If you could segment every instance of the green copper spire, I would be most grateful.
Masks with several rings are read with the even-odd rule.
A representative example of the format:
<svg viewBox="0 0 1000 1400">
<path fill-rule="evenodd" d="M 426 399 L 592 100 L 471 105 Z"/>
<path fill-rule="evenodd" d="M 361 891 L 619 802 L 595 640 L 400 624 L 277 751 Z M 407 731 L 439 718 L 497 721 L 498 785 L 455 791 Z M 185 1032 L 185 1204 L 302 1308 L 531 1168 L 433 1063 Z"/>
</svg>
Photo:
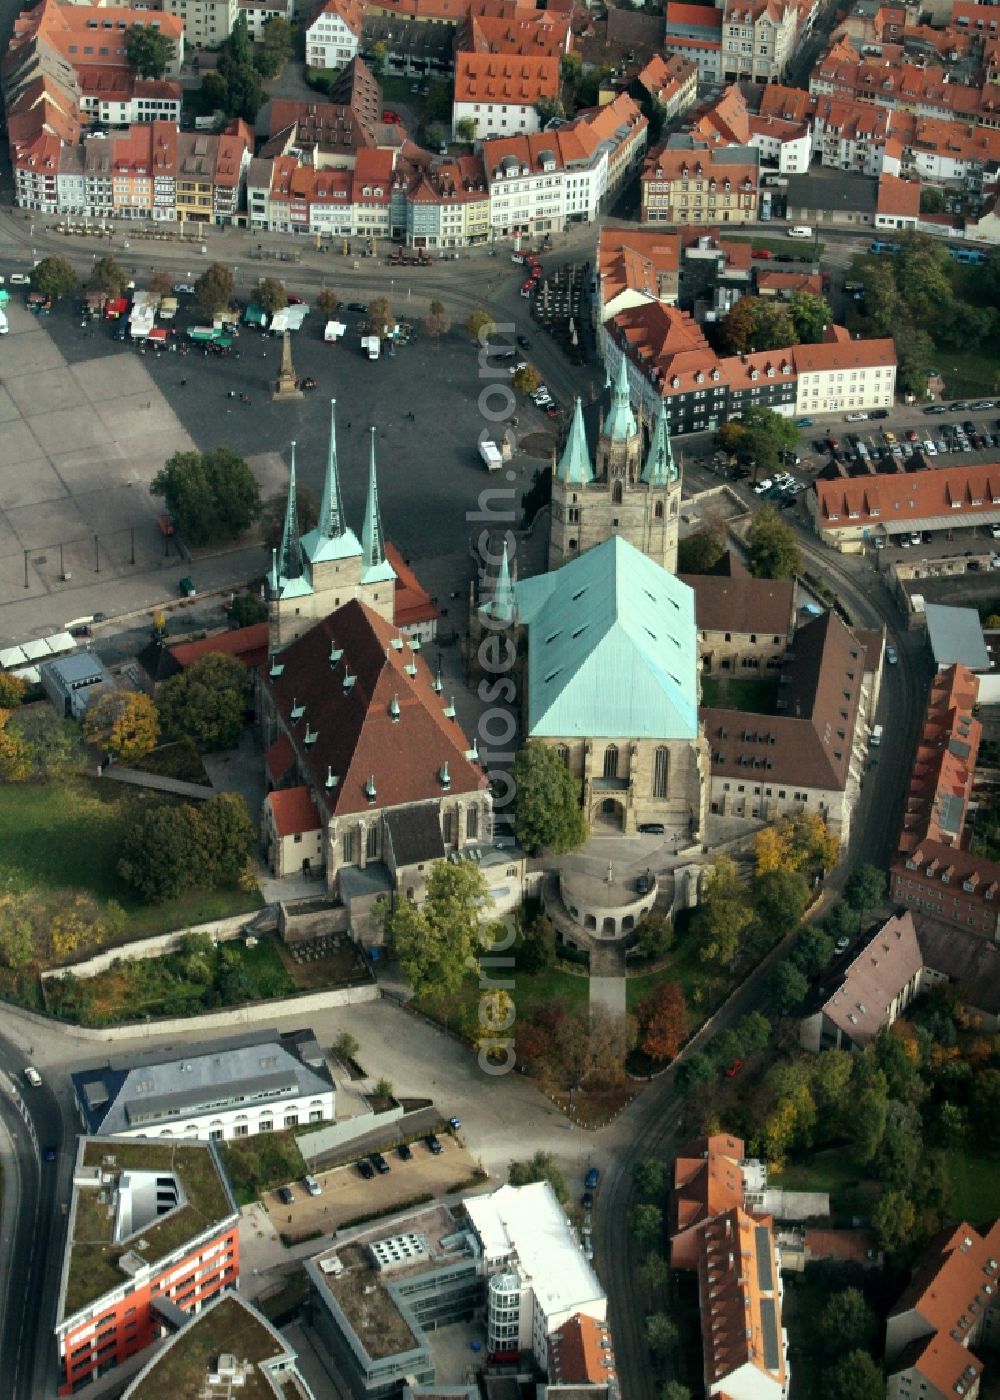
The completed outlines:
<svg viewBox="0 0 1000 1400">
<path fill-rule="evenodd" d="M 594 474 L 589 455 L 582 411 L 581 399 L 577 395 L 570 431 L 560 460 L 556 469 L 556 475 L 559 480 L 568 484 L 584 485 L 594 480 Z"/>
<path fill-rule="evenodd" d="M 362 557 L 361 583 L 371 583 L 395 579 L 395 573 L 385 556 L 384 539 L 378 501 L 375 444 L 375 429 L 373 425 L 371 432 L 370 462 L 368 495 L 361 539 Z"/>
<path fill-rule="evenodd" d="M 335 423 L 336 399 L 331 399 L 330 434 L 327 465 L 317 524 L 302 540 L 303 551 L 311 565 L 360 554 L 360 545 L 354 533 L 347 527 L 340 486 Z"/>
<path fill-rule="evenodd" d="M 298 525 L 295 458 L 296 444 L 293 440 L 291 444 L 291 459 L 289 485 L 283 532 L 277 560 L 277 574 L 279 583 L 300 578 L 303 573 L 302 557 Z"/>
<path fill-rule="evenodd" d="M 613 441 L 622 441 L 634 436 L 638 431 L 636 421 L 631 409 L 627 361 L 626 353 L 622 349 L 614 388 L 611 408 L 604 426 L 605 434 Z"/>
<path fill-rule="evenodd" d="M 491 608 L 492 616 L 498 620 L 513 621 L 515 614 L 515 601 L 514 592 L 511 582 L 507 543 L 505 539 L 503 553 L 498 573 Z"/>
<path fill-rule="evenodd" d="M 661 486 L 677 479 L 678 469 L 673 457 L 667 421 L 666 403 L 662 400 L 659 414 L 651 440 L 641 479 L 646 485 Z"/>
</svg>

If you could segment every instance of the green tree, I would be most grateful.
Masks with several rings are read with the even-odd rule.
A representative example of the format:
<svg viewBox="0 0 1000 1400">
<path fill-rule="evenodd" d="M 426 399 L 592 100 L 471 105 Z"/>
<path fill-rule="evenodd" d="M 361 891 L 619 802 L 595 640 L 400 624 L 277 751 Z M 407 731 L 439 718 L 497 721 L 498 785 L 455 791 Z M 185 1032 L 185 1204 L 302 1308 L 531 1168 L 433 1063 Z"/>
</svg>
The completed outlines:
<svg viewBox="0 0 1000 1400">
<path fill-rule="evenodd" d="M 471 117 L 463 117 L 455 124 L 454 133 L 456 139 L 463 142 L 471 143 L 475 140 L 477 129 L 475 119 Z"/>
<path fill-rule="evenodd" d="M 554 927 L 544 915 L 539 915 L 527 927 L 522 929 L 517 946 L 517 967 L 527 972 L 538 972 L 548 970 L 554 966 L 557 958 L 556 937 Z"/>
<path fill-rule="evenodd" d="M 748 534 L 751 570 L 753 577 L 779 579 L 791 577 L 802 572 L 802 562 L 794 531 L 779 516 L 776 510 L 770 505 L 765 505 L 754 516 Z"/>
<path fill-rule="evenodd" d="M 178 895 L 185 889 L 201 886 L 201 872 L 197 864 L 199 845 L 197 833 L 197 812 L 191 804 L 164 804 L 151 807 L 127 828 L 123 842 L 123 853 L 118 866 L 119 874 L 146 903 L 161 903 Z"/>
<path fill-rule="evenodd" d="M 355 1058 L 360 1048 L 359 1041 L 347 1030 L 339 1032 L 332 1046 L 332 1051 L 337 1058 L 344 1062 Z"/>
<path fill-rule="evenodd" d="M 754 406 L 744 410 L 737 422 L 743 430 L 743 437 L 736 454 L 740 460 L 757 466 L 760 471 L 771 472 L 777 469 L 781 461 L 781 453 L 795 451 L 798 443 L 798 431 L 792 419 L 765 407 Z"/>
<path fill-rule="evenodd" d="M 159 729 L 156 705 L 150 696 L 140 691 L 115 690 L 104 694 L 86 710 L 82 725 L 83 736 L 86 740 L 126 763 L 142 758 L 152 751 L 158 739 Z"/>
<path fill-rule="evenodd" d="M 856 934 L 858 930 L 858 922 L 857 915 L 844 900 L 833 905 L 823 922 L 823 929 L 830 939 L 834 941 L 844 936 L 850 937 Z"/>
<path fill-rule="evenodd" d="M 199 98 L 202 116 L 212 116 L 221 112 L 225 117 L 229 98 L 229 88 L 225 77 L 219 72 L 213 69 L 205 73 L 201 80 L 199 92 Z"/>
<path fill-rule="evenodd" d="M 871 864 L 862 864 L 849 876 L 844 889 L 844 897 L 849 906 L 858 912 L 860 923 L 868 912 L 880 906 L 884 898 L 886 881 L 885 873 Z"/>
<path fill-rule="evenodd" d="M 530 364 L 525 364 L 523 368 L 519 369 L 513 377 L 513 386 L 524 395 L 529 396 L 537 390 L 541 383 L 541 376 L 535 367 Z"/>
<path fill-rule="evenodd" d="M 340 299 L 336 292 L 324 286 L 321 289 L 316 298 L 316 306 L 325 318 L 330 318 L 340 305 Z"/>
<path fill-rule="evenodd" d="M 259 518 L 262 512 L 259 488 L 247 462 L 227 447 L 219 447 L 203 454 L 196 451 L 174 453 L 150 484 L 150 493 L 163 497 L 178 531 L 190 545 L 197 546 L 237 537 Z"/>
<path fill-rule="evenodd" d="M 452 863 L 440 861 L 434 864 L 429 875 L 425 900 L 422 909 L 407 899 L 399 899 L 394 908 L 383 913 L 384 925 L 407 980 L 417 998 L 432 996 L 445 999 L 453 997 L 468 975 L 482 941 L 480 920 L 492 903 L 482 871 L 472 862 Z"/>
<path fill-rule="evenodd" d="M 945 208 L 945 199 L 942 190 L 926 186 L 921 188 L 920 197 L 920 213 L 935 214 L 943 213 Z"/>
<path fill-rule="evenodd" d="M 852 1109 L 850 1123 L 850 1135 L 854 1157 L 863 1166 L 874 1161 L 881 1146 L 885 1131 L 888 1107 L 888 1101 L 884 1087 L 874 1086 L 865 1089 L 855 1100 Z"/>
<path fill-rule="evenodd" d="M 223 653 L 213 652 L 202 656 L 186 669 L 163 684 L 158 701 L 159 714 L 164 731 L 173 737 L 189 737 L 200 748 L 211 752 L 234 748 L 244 725 L 244 711 L 248 690 L 246 670 L 239 660 Z"/>
<path fill-rule="evenodd" d="M 57 300 L 64 296 L 71 295 L 77 285 L 77 278 L 73 269 L 66 259 L 52 255 L 44 258 L 32 269 L 31 282 L 33 289 Z"/>
<path fill-rule="evenodd" d="M 272 79 L 281 71 L 292 52 L 293 37 L 291 26 L 283 16 L 275 15 L 266 21 L 262 29 L 261 40 L 253 55 L 254 65 L 265 79 Z"/>
<path fill-rule="evenodd" d="M 681 1383 L 672 1380 L 665 1383 L 661 1389 L 659 1396 L 659 1400 L 691 1400 L 691 1394 L 689 1389 Z"/>
<path fill-rule="evenodd" d="M 266 277 L 261 279 L 254 294 L 254 300 L 267 314 L 270 319 L 275 313 L 288 305 L 288 297 L 286 287 L 280 279 L 271 277 Z"/>
<path fill-rule="evenodd" d="M 970 1088 L 970 1108 L 977 1133 L 981 1134 L 994 1150 L 1000 1145 L 1000 1069 L 987 1066 L 979 1071 L 973 1078 Z"/>
<path fill-rule="evenodd" d="M 28 688 L 26 682 L 20 677 L 8 672 L 0 672 L 0 710 L 10 711 L 21 705 Z"/>
<path fill-rule="evenodd" d="M 868 1351 L 858 1349 L 847 1353 L 831 1368 L 824 1374 L 822 1393 L 825 1400 L 885 1400 L 886 1388 L 884 1376 Z"/>
<path fill-rule="evenodd" d="M 396 318 L 389 300 L 384 297 L 379 297 L 372 300 L 369 305 L 368 316 L 371 327 L 372 333 L 381 337 L 387 334 L 396 325 Z"/>
<path fill-rule="evenodd" d="M 376 76 L 382 77 L 385 73 L 387 58 L 387 45 L 381 40 L 377 40 L 374 44 L 372 50 L 372 58 L 371 67 Z"/>
<path fill-rule="evenodd" d="M 208 799 L 196 810 L 202 882 L 212 886 L 235 885 L 242 875 L 255 843 L 255 831 L 245 799 L 239 793 L 225 792 Z"/>
<path fill-rule="evenodd" d="M 899 1252 L 911 1241 L 916 1219 L 913 1203 L 904 1192 L 897 1190 L 888 1190 L 881 1195 L 872 1210 L 872 1223 L 878 1238 L 880 1247 L 890 1254 Z"/>
<path fill-rule="evenodd" d="M 471 339 L 481 345 L 485 345 L 494 335 L 496 331 L 496 327 L 493 317 L 486 311 L 482 309 L 477 309 L 470 313 L 465 322 L 465 328 Z"/>
<path fill-rule="evenodd" d="M 669 1280 L 669 1268 L 665 1259 L 658 1254 L 650 1253 L 641 1260 L 635 1271 L 636 1277 L 641 1291 L 647 1301 L 655 1303 L 663 1299 Z"/>
<path fill-rule="evenodd" d="M 630 1229 L 640 1245 L 647 1248 L 653 1246 L 661 1239 L 663 1231 L 663 1213 L 661 1207 L 647 1203 L 635 1206 L 630 1213 Z"/>
<path fill-rule="evenodd" d="M 586 840 L 588 832 L 586 818 L 580 807 L 581 784 L 570 772 L 555 750 L 533 739 L 518 753 L 512 767 L 512 780 L 515 786 L 514 810 L 515 832 L 520 846 L 529 851 L 543 849 L 558 854 L 574 849 Z"/>
<path fill-rule="evenodd" d="M 228 615 L 230 620 L 238 629 L 266 621 L 268 614 L 267 606 L 255 593 L 245 592 L 236 596 L 233 600 Z"/>
<path fill-rule="evenodd" d="M 538 117 L 540 129 L 544 129 L 548 123 L 554 120 L 565 120 L 566 112 L 563 102 L 558 98 L 542 97 L 535 104 L 535 110 Z"/>
<path fill-rule="evenodd" d="M 216 262 L 209 265 L 195 283 L 195 298 L 198 310 L 209 320 L 213 319 L 220 311 L 228 309 L 233 301 L 235 290 L 235 284 L 233 274 L 230 268 L 223 264 Z"/>
<path fill-rule="evenodd" d="M 777 299 L 750 297 L 741 298 L 731 309 L 721 323 L 720 332 L 725 347 L 734 353 L 775 350 L 793 346 L 797 343 L 797 336 L 789 307 Z"/>
<path fill-rule="evenodd" d="M 426 145 L 432 149 L 437 150 L 444 144 L 444 131 L 440 122 L 432 121 L 425 126 L 424 134 Z"/>
<path fill-rule="evenodd" d="M 130 278 L 113 257 L 108 256 L 100 259 L 95 263 L 88 281 L 88 288 L 95 292 L 105 293 L 113 297 L 119 297 L 126 288 Z"/>
<path fill-rule="evenodd" d="M 677 573 L 682 574 L 704 574 L 710 571 L 726 551 L 726 541 L 721 532 L 711 524 L 703 524 L 697 531 L 679 541 Z"/>
<path fill-rule="evenodd" d="M 706 886 L 693 922 L 702 945 L 702 957 L 730 968 L 735 964 L 743 935 L 753 920 L 753 911 L 745 889 L 739 880 L 735 865 L 729 857 L 720 855 L 706 873 Z"/>
<path fill-rule="evenodd" d="M 837 1354 L 850 1350 L 866 1348 L 874 1338 L 876 1329 L 876 1318 L 859 1289 L 849 1287 L 828 1297 L 820 1316 L 820 1331 L 828 1351 Z"/>
<path fill-rule="evenodd" d="M 679 1331 L 677 1326 L 669 1316 L 663 1313 L 658 1313 L 646 1318 L 646 1329 L 647 1341 L 652 1352 L 659 1357 L 665 1356 L 676 1346 L 679 1339 Z"/>
<path fill-rule="evenodd" d="M 268 552 L 279 547 L 282 537 L 287 504 L 287 492 L 281 491 L 269 497 L 263 504 L 260 519 L 261 541 Z M 312 490 L 300 484 L 297 488 L 296 498 L 297 508 L 297 521 L 300 538 L 313 529 L 318 522 L 319 502 Z"/>
<path fill-rule="evenodd" d="M 755 1011 L 749 1013 L 740 1019 L 735 1028 L 740 1054 L 751 1054 L 765 1049 L 770 1041 L 772 1029 L 770 1021 L 763 1013 Z"/>
<path fill-rule="evenodd" d="M 655 1200 L 665 1196 L 669 1181 L 666 1164 L 657 1158 L 641 1158 L 633 1164 L 632 1175 L 634 1189 L 638 1196 Z"/>
<path fill-rule="evenodd" d="M 651 960 L 663 957 L 669 950 L 673 943 L 674 931 L 669 919 L 651 911 L 639 926 L 638 948 L 642 956 Z"/>
<path fill-rule="evenodd" d="M 570 52 L 563 55 L 560 65 L 560 71 L 563 81 L 573 84 L 579 79 L 582 69 L 582 59 L 579 53 Z"/>
<path fill-rule="evenodd" d="M 529 1161 L 511 1161 L 509 1168 L 509 1181 L 512 1186 L 520 1186 L 547 1180 L 560 1203 L 565 1204 L 569 1198 L 569 1193 L 564 1174 L 557 1164 L 552 1154 L 539 1149 Z"/>
<path fill-rule="evenodd" d="M 700 1051 L 688 1056 L 676 1071 L 675 1083 L 679 1093 L 686 1096 L 692 1095 L 713 1082 L 717 1077 L 717 1069 L 714 1058 Z"/>
<path fill-rule="evenodd" d="M 808 994 L 809 988 L 808 979 L 792 960 L 778 962 L 771 977 L 771 986 L 776 1003 L 782 1011 L 795 1010 L 802 1006 Z"/>
<path fill-rule="evenodd" d="M 130 67 L 143 79 L 161 79 L 176 57 L 174 41 L 150 25 L 133 24 L 126 30 L 124 43 L 126 56 Z"/>
<path fill-rule="evenodd" d="M 826 328 L 834 322 L 829 304 L 823 296 L 805 291 L 793 293 L 789 303 L 790 314 L 798 342 L 805 344 L 821 342 Z"/>
<path fill-rule="evenodd" d="M 8 892 L 0 896 L 0 963 L 12 971 L 17 971 L 30 963 L 35 957 L 35 931 L 27 899 Z"/>
<path fill-rule="evenodd" d="M 10 735 L 21 746 L 28 759 L 30 776 L 44 780 L 48 780 L 81 763 L 83 758 L 79 748 L 79 731 L 75 722 L 57 715 L 50 705 L 31 705 L 20 709 L 10 717 L 7 727 Z"/>
<path fill-rule="evenodd" d="M 809 893 L 808 880 L 798 871 L 773 870 L 755 876 L 753 882 L 753 904 L 758 924 L 769 931 L 783 936 L 799 923 L 808 901 Z"/>
<path fill-rule="evenodd" d="M 807 978 L 816 976 L 826 968 L 832 960 L 834 943 L 828 934 L 814 925 L 806 924 L 800 931 L 791 954 L 791 960 L 804 973 Z"/>
<path fill-rule="evenodd" d="M 441 336 L 446 334 L 452 325 L 446 313 L 444 303 L 436 297 L 430 304 L 428 316 L 424 319 L 424 329 L 434 340 L 437 346 Z"/>
</svg>

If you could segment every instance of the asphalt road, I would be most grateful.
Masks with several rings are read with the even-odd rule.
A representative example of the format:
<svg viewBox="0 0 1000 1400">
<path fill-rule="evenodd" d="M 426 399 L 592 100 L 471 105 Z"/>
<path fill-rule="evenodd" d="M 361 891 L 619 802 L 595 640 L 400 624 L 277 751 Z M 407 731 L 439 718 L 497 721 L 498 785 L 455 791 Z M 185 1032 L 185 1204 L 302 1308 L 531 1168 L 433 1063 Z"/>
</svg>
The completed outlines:
<svg viewBox="0 0 1000 1400">
<path fill-rule="evenodd" d="M 8 1042 L 0 1039 L 0 1070 L 15 1087 L 31 1123 L 28 1129 L 5 1082 L 0 1080 L 0 1114 L 13 1141 L 19 1202 L 13 1232 L 4 1291 L 5 1310 L 0 1338 L 0 1372 L 5 1400 L 29 1400 L 49 1392 L 47 1381 L 54 1372 L 55 1359 L 52 1326 L 59 1279 L 64 1219 L 58 1208 L 60 1182 L 68 1182 L 73 1135 L 72 1123 L 64 1124 L 60 1107 L 51 1089 L 45 1084 L 38 1088 L 27 1087 L 23 1077 L 24 1056 Z M 59 1154 L 55 1163 L 45 1163 L 41 1154 L 51 1145 Z"/>
</svg>

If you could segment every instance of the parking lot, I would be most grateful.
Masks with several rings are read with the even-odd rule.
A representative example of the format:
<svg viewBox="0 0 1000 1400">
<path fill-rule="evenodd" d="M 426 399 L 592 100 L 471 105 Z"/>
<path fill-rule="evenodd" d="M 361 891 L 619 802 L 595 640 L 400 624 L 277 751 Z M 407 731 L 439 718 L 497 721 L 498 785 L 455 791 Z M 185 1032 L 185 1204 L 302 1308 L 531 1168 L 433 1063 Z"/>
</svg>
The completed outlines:
<svg viewBox="0 0 1000 1400">
<path fill-rule="evenodd" d="M 289 1183 L 295 1199 L 290 1205 L 282 1204 L 276 1192 L 269 1192 L 264 1201 L 274 1227 L 287 1236 L 301 1236 L 317 1230 L 328 1233 L 361 1216 L 369 1216 L 424 1196 L 443 1197 L 469 1182 L 477 1170 L 477 1163 L 462 1143 L 446 1132 L 438 1136 L 442 1150 L 440 1155 L 433 1155 L 422 1139 L 411 1144 L 412 1159 L 408 1161 L 401 1160 L 396 1149 L 385 1149 L 385 1159 L 390 1168 L 388 1173 L 364 1179 L 354 1164 L 315 1173 L 322 1194 L 311 1196 L 301 1181 Z"/>
<path fill-rule="evenodd" d="M 403 284 L 392 295 L 396 315 L 415 324 L 414 341 L 391 357 L 371 362 L 360 351 L 361 312 L 337 311 L 349 328 L 342 343 L 324 343 L 322 315 L 313 311 L 291 341 L 297 377 L 315 379 L 318 389 L 293 402 L 271 403 L 281 355 L 281 341 L 242 328 L 229 355 L 142 350 L 114 338 L 114 322 L 84 323 L 69 303 L 57 303 L 50 316 L 30 316 L 18 291 L 9 303 L 10 334 L 0 341 L 0 500 L 0 637 L 11 642 L 57 630 L 73 617 L 100 611 L 112 616 L 176 596 L 178 578 L 193 571 L 166 553 L 155 522 L 163 503 L 149 495 L 148 482 L 173 451 L 229 446 L 249 460 L 266 496 L 284 486 L 291 440 L 296 440 L 299 482 L 319 497 L 326 462 L 331 396 L 338 400 L 338 448 L 345 508 L 355 530 L 361 527 L 368 478 L 369 426 L 376 426 L 380 501 L 386 534 L 415 565 L 427 560 L 452 587 L 464 590 L 468 574 L 468 539 L 480 527 L 467 519 L 485 488 L 508 487 L 514 509 L 539 460 L 518 456 L 497 480 L 485 471 L 477 446 L 482 428 L 495 429 L 480 403 L 483 381 L 476 349 L 458 326 L 435 342 L 421 331 L 427 296 Z M 236 560 L 217 554 L 194 579 L 199 591 L 265 571 L 265 553 Z M 544 413 L 518 394 L 513 411 L 520 431 L 548 435 L 553 427 Z M 195 313 L 182 300 L 178 337 Z M 503 409 L 499 395 L 487 406 L 494 415 Z M 29 588 L 23 588 L 26 550 Z"/>
</svg>

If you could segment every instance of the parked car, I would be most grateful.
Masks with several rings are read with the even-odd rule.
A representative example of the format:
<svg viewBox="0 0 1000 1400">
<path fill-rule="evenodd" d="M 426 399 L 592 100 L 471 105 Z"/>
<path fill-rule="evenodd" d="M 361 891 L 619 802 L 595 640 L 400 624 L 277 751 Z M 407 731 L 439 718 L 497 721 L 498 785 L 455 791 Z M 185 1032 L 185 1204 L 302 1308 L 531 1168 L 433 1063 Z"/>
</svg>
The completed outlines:
<svg viewBox="0 0 1000 1400">
<path fill-rule="evenodd" d="M 453 1131 L 458 1131 L 462 1126 L 460 1118 L 453 1116 L 448 1120 L 449 1126 Z"/>
<path fill-rule="evenodd" d="M 527 337 L 521 335 L 516 336 L 517 343 L 523 350 L 530 350 L 531 344 Z"/>
<path fill-rule="evenodd" d="M 591 1191 L 585 1191 L 581 1198 L 581 1205 L 584 1210 L 592 1210 L 594 1205 L 594 1197 Z"/>
<path fill-rule="evenodd" d="M 406 1144 L 401 1144 L 396 1150 L 397 1157 L 403 1162 L 411 1161 L 413 1155 L 410 1146 Z"/>
<path fill-rule="evenodd" d="M 367 303 L 355 302 L 349 302 L 347 305 L 347 310 L 362 315 L 367 314 L 368 308 Z"/>
<path fill-rule="evenodd" d="M 885 651 L 888 664 L 893 665 L 898 664 L 898 654 L 895 649 L 891 644 L 887 644 Z"/>
<path fill-rule="evenodd" d="M 388 1162 L 382 1153 L 375 1152 L 369 1155 L 371 1162 L 374 1167 L 376 1172 L 380 1175 L 388 1174 L 391 1170 Z"/>
<path fill-rule="evenodd" d="M 932 439 L 929 438 L 924 440 L 923 445 L 924 450 L 928 455 L 933 456 L 938 455 L 938 450 L 936 444 Z"/>
<path fill-rule="evenodd" d="M 638 895 L 643 896 L 649 893 L 652 886 L 652 878 L 649 872 L 647 872 L 638 876 L 636 880 L 636 891 Z"/>
<path fill-rule="evenodd" d="M 435 1134 L 431 1133 L 423 1139 L 429 1151 L 434 1155 L 439 1155 L 444 1151 L 441 1143 Z"/>
<path fill-rule="evenodd" d="M 744 1067 L 744 1059 L 736 1059 L 724 1069 L 724 1075 L 728 1078 L 734 1078 L 740 1074 Z"/>
<path fill-rule="evenodd" d="M 868 421 L 869 416 L 867 412 L 859 411 L 846 414 L 844 422 L 859 422 Z"/>
<path fill-rule="evenodd" d="M 51 1145 L 47 1145 L 44 1149 L 43 1155 L 45 1163 L 54 1163 L 57 1159 L 57 1150 L 55 1146 Z"/>
<path fill-rule="evenodd" d="M 600 1173 L 599 1169 L 593 1167 L 588 1170 L 585 1180 L 585 1188 L 589 1191 L 596 1191 L 598 1187 L 600 1179 Z"/>
<path fill-rule="evenodd" d="M 319 1196 L 322 1192 L 322 1187 L 314 1175 L 310 1174 L 306 1174 L 303 1179 L 304 1184 L 309 1195 L 314 1197 Z"/>
<path fill-rule="evenodd" d="M 848 935 L 841 935 L 836 941 L 834 951 L 836 956 L 839 956 L 846 952 L 850 944 L 850 939 Z"/>
<path fill-rule="evenodd" d="M 638 825 L 638 830 L 641 834 L 656 835 L 661 836 L 665 834 L 665 826 L 661 823 L 646 823 Z"/>
<path fill-rule="evenodd" d="M 176 295 L 195 295 L 196 289 L 193 284 L 182 282 L 173 285 L 172 291 Z"/>
<path fill-rule="evenodd" d="M 916 443 L 919 439 L 919 435 L 916 430 L 911 428 L 906 431 L 906 439 L 912 443 Z"/>
<path fill-rule="evenodd" d="M 290 1187 L 283 1186 L 277 1189 L 277 1196 L 280 1203 L 287 1206 L 293 1204 L 295 1199 L 294 1194 Z"/>
<path fill-rule="evenodd" d="M 773 487 L 774 483 L 770 478 L 766 478 L 756 483 L 753 487 L 753 491 L 758 495 L 762 495 Z"/>
<path fill-rule="evenodd" d="M 374 1179 L 375 1175 L 375 1170 L 370 1161 L 366 1159 L 360 1159 L 356 1164 L 358 1172 L 363 1179 L 370 1180 Z"/>
<path fill-rule="evenodd" d="M 36 1088 L 42 1085 L 42 1078 L 38 1070 L 33 1066 L 29 1065 L 24 1069 L 25 1078 L 30 1086 Z"/>
<path fill-rule="evenodd" d="M 772 250 L 765 248 L 761 248 L 753 251 L 752 256 L 754 259 L 763 260 L 771 260 L 773 256 Z"/>
<path fill-rule="evenodd" d="M 814 426 L 814 421 L 810 418 L 801 418 L 796 421 L 795 426 L 801 428 L 808 428 Z"/>
<path fill-rule="evenodd" d="M 885 420 L 888 416 L 888 410 L 884 409 L 877 409 L 870 412 L 870 418 L 876 420 Z"/>
</svg>

